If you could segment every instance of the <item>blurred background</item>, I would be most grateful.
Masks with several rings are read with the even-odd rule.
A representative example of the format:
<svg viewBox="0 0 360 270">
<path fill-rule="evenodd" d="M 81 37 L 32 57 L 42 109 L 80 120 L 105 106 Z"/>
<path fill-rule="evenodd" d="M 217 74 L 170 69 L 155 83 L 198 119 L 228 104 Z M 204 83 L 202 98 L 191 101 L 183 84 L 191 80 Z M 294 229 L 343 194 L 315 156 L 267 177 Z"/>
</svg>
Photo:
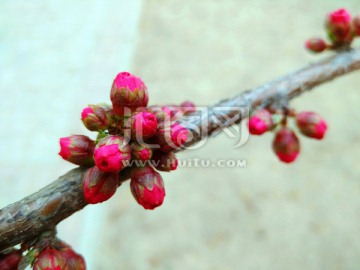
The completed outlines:
<svg viewBox="0 0 360 270">
<path fill-rule="evenodd" d="M 193 1 L 187 0 L 75 1 L 35 1 L 1 0 L 0 5 L 0 184 L 0 208 L 44 187 L 75 166 L 60 159 L 58 139 L 71 134 L 85 134 L 95 137 L 82 126 L 79 112 L 88 104 L 108 101 L 112 80 L 119 71 L 129 71 L 141 77 L 148 86 L 151 104 L 178 103 L 189 99 L 201 106 L 210 105 L 271 80 L 324 57 L 308 54 L 303 48 L 304 39 L 316 35 L 324 36 L 323 19 L 326 13 L 344 6 L 354 13 L 360 13 L 359 1 L 317 0 L 255 0 Z M 163 174 L 167 193 L 163 206 L 153 211 L 145 211 L 133 199 L 127 182 L 122 186 L 111 200 L 101 205 L 90 206 L 60 223 L 59 236 L 84 256 L 90 270 L 115 269 L 143 270 L 200 269 L 212 270 L 243 269 L 294 269 L 360 269 L 360 129 L 359 125 L 360 71 L 323 85 L 291 103 L 298 110 L 314 110 L 328 119 L 329 131 L 324 141 L 317 142 L 301 137 L 302 151 L 295 164 L 285 165 L 277 160 L 271 149 L 272 134 L 251 138 L 243 147 L 233 149 L 235 143 L 225 133 L 213 138 L 198 150 L 181 152 L 178 159 L 246 160 L 246 168 L 205 168 L 183 167 L 172 173 Z"/>
</svg>

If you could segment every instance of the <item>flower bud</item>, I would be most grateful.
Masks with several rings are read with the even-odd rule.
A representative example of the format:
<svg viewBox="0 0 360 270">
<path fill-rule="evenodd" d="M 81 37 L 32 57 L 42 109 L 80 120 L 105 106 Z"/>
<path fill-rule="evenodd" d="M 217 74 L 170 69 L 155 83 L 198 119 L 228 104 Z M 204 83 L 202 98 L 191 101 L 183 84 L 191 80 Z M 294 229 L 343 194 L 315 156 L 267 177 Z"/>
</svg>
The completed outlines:
<svg viewBox="0 0 360 270">
<path fill-rule="evenodd" d="M 81 119 L 84 123 L 85 127 L 91 131 L 99 131 L 107 129 L 109 124 L 107 112 L 104 108 L 98 105 L 89 105 L 88 107 L 84 108 L 81 114 Z"/>
<path fill-rule="evenodd" d="M 136 167 L 132 169 L 131 174 L 131 180 L 130 185 L 131 191 L 136 201 L 146 209 L 154 209 L 162 204 L 165 196 L 165 192 L 164 185 L 161 175 L 157 172 L 150 166 L 144 167 Z"/>
<path fill-rule="evenodd" d="M 61 254 L 66 258 L 66 262 L 67 266 L 66 270 L 86 270 L 86 264 L 84 259 L 81 255 L 77 253 L 70 247 L 66 247 L 65 249 L 61 250 Z"/>
<path fill-rule="evenodd" d="M 106 111 L 109 122 L 108 131 L 109 134 L 120 134 L 122 130 L 123 131 L 125 127 L 125 123 L 127 123 L 127 117 L 119 116 L 115 114 L 113 109 L 112 108 Z"/>
<path fill-rule="evenodd" d="M 164 153 L 159 151 L 155 151 L 153 156 L 152 158 L 153 162 L 152 164 L 156 169 L 160 171 L 164 171 L 168 172 L 176 169 L 178 165 L 178 161 L 174 153 L 175 152 Z"/>
<path fill-rule="evenodd" d="M 118 172 L 127 166 L 131 158 L 131 149 L 129 145 L 124 138 L 125 137 L 120 136 L 110 135 L 100 140 L 96 146 L 94 152 L 94 156 L 95 164 L 101 171 L 106 172 Z"/>
<path fill-rule="evenodd" d="M 80 166 L 90 166 L 94 164 L 93 155 L 95 144 L 91 139 L 86 136 L 82 135 L 72 135 L 72 136 L 60 138 L 60 150 L 59 154 L 63 159 Z"/>
<path fill-rule="evenodd" d="M 340 9 L 330 13 L 327 17 L 326 22 L 326 26 L 329 37 L 333 43 L 338 44 L 349 43 L 352 41 L 351 24 L 351 16 L 349 12 L 345 9 Z"/>
<path fill-rule="evenodd" d="M 0 269 L 3 270 L 13 270 L 18 269 L 18 267 L 19 263 L 22 258 L 22 255 L 20 250 L 14 250 L 6 254 L 0 254 Z"/>
<path fill-rule="evenodd" d="M 327 49 L 327 45 L 325 41 L 326 40 L 324 40 L 320 38 L 310 38 L 312 39 L 308 39 L 305 43 L 305 47 L 310 51 L 314 53 L 318 53 L 322 52 Z"/>
<path fill-rule="evenodd" d="M 182 111 L 185 115 L 196 111 L 196 107 L 194 103 L 190 101 L 184 101 L 184 102 L 180 104 L 181 109 Z"/>
<path fill-rule="evenodd" d="M 119 174 L 117 173 L 105 173 L 101 171 L 96 167 L 94 166 L 87 171 L 84 177 L 84 197 L 88 204 L 95 204 L 103 202 L 109 199 L 114 195 L 116 191 L 118 186 Z"/>
<path fill-rule="evenodd" d="M 156 134 L 156 143 L 160 146 L 160 150 L 164 152 L 170 152 L 174 150 L 179 148 L 185 144 L 188 138 L 188 130 L 180 124 L 176 122 L 170 126 L 168 125 L 164 125 L 158 129 L 157 133 Z"/>
<path fill-rule="evenodd" d="M 121 72 L 115 78 L 112 86 L 110 96 L 113 107 L 114 112 L 118 115 L 122 115 L 126 112 L 125 108 L 129 108 L 131 111 L 135 111 L 139 107 L 146 107 L 148 102 L 148 95 L 147 88 L 141 79 L 127 72 Z"/>
<path fill-rule="evenodd" d="M 62 255 L 62 253 L 52 248 L 46 248 L 39 256 L 35 262 L 33 268 L 35 270 L 53 270 L 51 269 L 58 270 L 65 270 L 66 268 L 66 260 L 65 256 Z"/>
<path fill-rule="evenodd" d="M 132 159 L 145 161 L 151 159 L 152 155 L 152 150 L 149 148 L 136 142 L 132 142 L 131 145 L 132 155 Z"/>
<path fill-rule="evenodd" d="M 261 135 L 272 128 L 273 124 L 272 116 L 270 112 L 269 111 L 265 109 L 261 109 L 254 112 L 252 116 L 250 117 L 248 125 L 249 125 L 249 132 L 254 135 Z"/>
<path fill-rule="evenodd" d="M 132 139 L 138 139 L 140 143 L 141 142 L 143 138 L 144 139 L 153 137 L 156 133 L 157 127 L 157 120 L 154 114 L 146 111 L 142 111 L 131 116 L 128 121 L 129 121 L 129 127 L 131 130 L 131 135 Z"/>
<path fill-rule="evenodd" d="M 353 31 L 354 35 L 359 36 L 360 36 L 360 14 L 356 16 L 353 19 L 352 23 Z"/>
<path fill-rule="evenodd" d="M 273 142 L 273 149 L 276 154 L 280 160 L 286 163 L 290 163 L 294 161 L 297 157 L 300 151 L 300 144 L 298 139 L 295 133 L 290 129 L 286 127 L 282 127 L 276 134 L 274 139 Z"/>
<path fill-rule="evenodd" d="M 321 116 L 314 112 L 301 112 L 296 115 L 296 123 L 301 133 L 306 136 L 312 138 L 320 140 L 323 139 L 324 136 L 327 130 L 327 124 L 326 122 Z"/>
</svg>

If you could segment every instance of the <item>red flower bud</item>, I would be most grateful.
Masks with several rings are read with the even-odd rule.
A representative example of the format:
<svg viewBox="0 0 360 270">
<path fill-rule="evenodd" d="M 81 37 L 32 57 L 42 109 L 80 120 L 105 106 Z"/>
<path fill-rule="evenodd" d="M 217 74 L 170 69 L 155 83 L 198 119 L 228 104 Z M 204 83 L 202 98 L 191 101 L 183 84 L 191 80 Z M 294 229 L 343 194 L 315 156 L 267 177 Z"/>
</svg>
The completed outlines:
<svg viewBox="0 0 360 270">
<path fill-rule="evenodd" d="M 14 250 L 6 254 L 0 254 L 0 269 L 3 270 L 14 270 L 18 269 L 18 267 L 19 263 L 22 258 L 22 255 L 20 250 Z"/>
<path fill-rule="evenodd" d="M 62 241 L 58 241 L 57 243 L 56 241 L 56 249 L 65 257 L 67 266 L 65 270 L 86 270 L 86 266 L 84 258 L 79 254 L 74 251 L 71 246 L 66 243 Z"/>
<path fill-rule="evenodd" d="M 135 111 L 139 107 L 146 107 L 148 102 L 148 95 L 147 88 L 141 79 L 127 72 L 121 72 L 115 78 L 112 86 L 110 96 L 113 106 L 114 112 L 119 115 L 123 115 L 126 111 L 125 108 L 129 108 L 131 111 Z"/>
<path fill-rule="evenodd" d="M 254 112 L 252 116 L 250 117 L 248 125 L 249 125 L 249 132 L 254 135 L 261 135 L 272 128 L 273 124 L 272 116 L 270 112 L 269 111 L 265 109 L 261 109 Z"/>
<path fill-rule="evenodd" d="M 99 131 L 107 129 L 109 124 L 108 118 L 106 110 L 102 107 L 98 105 L 89 105 L 88 107 L 84 108 L 81 115 L 81 119 L 84 123 L 85 127 L 91 131 Z"/>
<path fill-rule="evenodd" d="M 168 125 L 164 125 L 158 129 L 158 130 L 156 134 L 156 143 L 160 146 L 160 150 L 164 152 L 169 152 L 179 148 L 185 144 L 187 140 L 188 136 L 188 130 L 180 124 L 176 122 L 170 126 Z"/>
<path fill-rule="evenodd" d="M 39 256 L 35 262 L 33 268 L 35 270 L 66 270 L 66 257 L 62 255 L 62 253 L 52 248 L 46 248 Z"/>
<path fill-rule="evenodd" d="M 158 151 L 156 151 L 153 156 L 152 159 L 154 162 L 152 163 L 155 168 L 160 171 L 169 171 L 176 170 L 176 169 L 178 165 L 178 161 L 174 153 L 174 152 L 165 153 Z"/>
<path fill-rule="evenodd" d="M 99 141 L 95 148 L 94 155 L 95 164 L 101 171 L 106 172 L 118 172 L 127 166 L 131 158 L 131 149 L 129 145 L 124 138 L 120 136 L 111 135 L 104 138 Z"/>
<path fill-rule="evenodd" d="M 64 248 L 66 249 L 61 250 L 61 254 L 66 258 L 66 262 L 67 266 L 66 270 L 86 270 L 86 264 L 84 258 L 79 254 L 74 251 L 71 247 Z"/>
<path fill-rule="evenodd" d="M 157 172 L 150 166 L 144 167 L 136 167 L 132 169 L 131 174 L 131 181 L 130 183 L 131 191 L 136 201 L 146 209 L 154 209 L 162 204 L 165 196 L 165 192 L 164 185 L 161 175 Z"/>
<path fill-rule="evenodd" d="M 116 191 L 118 186 L 119 174 L 117 173 L 105 173 L 101 171 L 96 167 L 94 166 L 87 171 L 84 177 L 84 197 L 88 204 L 95 204 L 103 202 L 109 199 L 114 195 Z"/>
<path fill-rule="evenodd" d="M 286 127 L 283 127 L 277 132 L 273 141 L 273 149 L 276 154 L 280 160 L 286 163 L 290 163 L 294 161 L 297 157 L 300 151 L 300 144 L 298 139 L 295 133 L 290 129 Z"/>
<path fill-rule="evenodd" d="M 194 103 L 190 101 L 184 101 L 184 102 L 180 104 L 181 109 L 182 111 L 185 115 L 196 111 L 196 107 Z"/>
<path fill-rule="evenodd" d="M 142 111 L 131 116 L 128 121 L 129 121 L 129 126 L 131 130 L 131 137 L 134 139 L 138 139 L 140 143 L 142 139 L 150 138 L 154 136 L 156 133 L 157 125 L 157 120 L 154 114 L 146 111 Z"/>
<path fill-rule="evenodd" d="M 132 159 L 140 160 L 145 161 L 151 159 L 152 155 L 152 150 L 149 148 L 136 142 L 132 142 L 131 145 L 132 155 Z"/>
<path fill-rule="evenodd" d="M 305 47 L 310 51 L 314 53 L 319 53 L 324 51 L 325 49 L 326 51 L 327 46 L 326 42 L 323 39 L 319 38 L 310 38 L 312 39 L 308 39 L 305 43 Z"/>
<path fill-rule="evenodd" d="M 353 19 L 352 24 L 354 35 L 360 36 L 360 14 L 356 16 Z"/>
<path fill-rule="evenodd" d="M 90 166 L 94 163 L 93 159 L 93 155 L 95 144 L 91 139 L 86 136 L 82 135 L 72 135 L 72 136 L 60 138 L 60 150 L 59 155 L 64 159 L 68 161 L 77 165 L 86 166 Z"/>
<path fill-rule="evenodd" d="M 324 136 L 327 130 L 327 124 L 326 122 L 321 116 L 314 112 L 303 112 L 296 115 L 296 123 L 301 133 L 306 136 L 312 138 L 320 140 L 323 139 Z"/>
<path fill-rule="evenodd" d="M 349 43 L 352 41 L 351 26 L 351 16 L 349 12 L 345 9 L 340 9 L 330 13 L 327 17 L 326 22 L 326 26 L 328 33 L 330 39 L 336 44 Z"/>
</svg>

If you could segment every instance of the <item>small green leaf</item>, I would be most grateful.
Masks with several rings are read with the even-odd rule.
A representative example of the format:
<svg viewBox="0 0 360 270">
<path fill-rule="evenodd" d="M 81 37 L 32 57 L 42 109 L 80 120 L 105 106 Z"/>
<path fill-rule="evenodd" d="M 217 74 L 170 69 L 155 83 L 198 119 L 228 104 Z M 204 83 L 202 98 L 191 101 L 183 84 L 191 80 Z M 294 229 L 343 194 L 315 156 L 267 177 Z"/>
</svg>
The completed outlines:
<svg viewBox="0 0 360 270">
<path fill-rule="evenodd" d="M 24 256 L 23 257 L 20 261 L 18 268 L 18 270 L 24 270 L 31 264 L 32 266 L 34 262 L 36 258 L 35 259 L 35 254 L 39 253 L 37 249 L 34 250 L 31 250 Z"/>
</svg>

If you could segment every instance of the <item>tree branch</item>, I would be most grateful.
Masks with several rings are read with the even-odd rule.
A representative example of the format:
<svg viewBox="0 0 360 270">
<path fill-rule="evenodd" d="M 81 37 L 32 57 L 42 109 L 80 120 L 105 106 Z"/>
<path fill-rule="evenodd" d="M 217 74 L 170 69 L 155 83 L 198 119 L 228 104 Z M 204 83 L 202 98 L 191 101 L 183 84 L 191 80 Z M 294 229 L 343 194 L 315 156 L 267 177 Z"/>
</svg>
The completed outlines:
<svg viewBox="0 0 360 270">
<path fill-rule="evenodd" d="M 209 108 L 206 114 L 199 116 L 188 116 L 182 123 L 192 132 L 193 136 L 187 146 L 193 145 L 205 137 L 212 135 L 219 130 L 239 122 L 246 116 L 245 111 L 252 110 L 263 106 L 267 106 L 284 98 L 291 99 L 319 85 L 356 70 L 360 69 L 360 49 L 339 53 L 324 60 L 308 66 L 249 91 L 244 92 L 232 98 L 224 100 Z M 34 239 L 42 232 L 53 229 L 59 222 L 85 207 L 87 204 L 83 197 L 83 179 L 86 169 L 80 167 L 70 171 L 48 186 L 29 196 L 0 210 L 0 250 Z M 129 169 L 125 169 L 120 174 L 120 184 L 129 178 Z M 217 111 L 218 106 L 223 108 Z"/>
</svg>

